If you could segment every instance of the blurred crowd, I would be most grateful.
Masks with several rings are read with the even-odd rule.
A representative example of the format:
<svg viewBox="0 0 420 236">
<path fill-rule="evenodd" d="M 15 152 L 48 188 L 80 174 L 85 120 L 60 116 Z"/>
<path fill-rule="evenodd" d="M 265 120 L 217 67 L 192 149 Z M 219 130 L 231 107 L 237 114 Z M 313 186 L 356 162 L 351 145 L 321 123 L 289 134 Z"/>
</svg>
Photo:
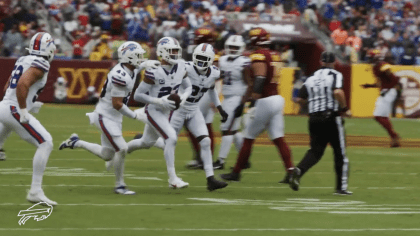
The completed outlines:
<svg viewBox="0 0 420 236">
<path fill-rule="evenodd" d="M 2 56 L 15 57 L 23 55 L 29 38 L 36 32 L 51 29 L 52 33 L 60 36 L 56 42 L 58 49 L 57 58 L 101 60 L 114 59 L 116 55 L 115 50 L 126 40 L 133 40 L 141 43 L 149 53 L 159 38 L 165 36 L 176 37 L 185 49 L 193 44 L 194 30 L 203 26 L 213 28 L 218 34 L 220 39 L 233 32 L 226 23 L 226 15 L 232 12 L 251 12 L 257 14 L 261 20 L 271 20 L 275 18 L 295 15 L 309 22 L 331 37 L 335 46 L 350 63 L 366 62 L 369 50 L 378 49 L 385 59 L 396 64 L 411 65 L 420 64 L 420 5 L 420 1 L 410 0 L 23 0 L 0 0 L 0 52 Z M 62 50 L 65 43 L 71 50 Z"/>
</svg>

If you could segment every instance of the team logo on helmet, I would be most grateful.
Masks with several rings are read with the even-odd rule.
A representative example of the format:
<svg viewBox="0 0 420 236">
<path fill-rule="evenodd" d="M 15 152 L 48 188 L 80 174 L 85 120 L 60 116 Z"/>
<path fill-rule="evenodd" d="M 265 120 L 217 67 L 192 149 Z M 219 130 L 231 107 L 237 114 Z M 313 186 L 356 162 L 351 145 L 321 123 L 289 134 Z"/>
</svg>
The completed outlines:
<svg viewBox="0 0 420 236">
<path fill-rule="evenodd" d="M 165 38 L 161 40 L 158 42 L 158 44 L 163 45 L 169 43 L 169 39 L 167 38 Z"/>
<path fill-rule="evenodd" d="M 121 50 L 123 55 L 125 54 L 125 52 L 129 50 L 129 51 L 133 51 L 138 47 L 134 44 L 130 44 L 128 45 Z"/>
</svg>

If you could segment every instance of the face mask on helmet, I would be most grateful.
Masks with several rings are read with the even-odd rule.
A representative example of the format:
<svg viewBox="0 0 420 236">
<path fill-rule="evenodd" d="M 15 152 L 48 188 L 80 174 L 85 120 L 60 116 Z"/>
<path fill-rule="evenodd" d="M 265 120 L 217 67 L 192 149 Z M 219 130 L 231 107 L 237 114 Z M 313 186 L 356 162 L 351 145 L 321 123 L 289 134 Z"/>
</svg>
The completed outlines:
<svg viewBox="0 0 420 236">
<path fill-rule="evenodd" d="M 203 55 L 195 55 L 194 60 L 194 65 L 199 69 L 203 70 L 208 68 L 211 64 L 211 58 Z"/>
<path fill-rule="evenodd" d="M 170 59 L 174 60 L 178 60 L 181 56 L 181 50 L 177 48 L 173 48 L 175 49 L 168 49 L 169 57 Z"/>
<path fill-rule="evenodd" d="M 239 55 L 243 52 L 241 52 L 241 47 L 238 46 L 228 45 L 226 49 L 226 54 L 231 55 Z"/>
</svg>

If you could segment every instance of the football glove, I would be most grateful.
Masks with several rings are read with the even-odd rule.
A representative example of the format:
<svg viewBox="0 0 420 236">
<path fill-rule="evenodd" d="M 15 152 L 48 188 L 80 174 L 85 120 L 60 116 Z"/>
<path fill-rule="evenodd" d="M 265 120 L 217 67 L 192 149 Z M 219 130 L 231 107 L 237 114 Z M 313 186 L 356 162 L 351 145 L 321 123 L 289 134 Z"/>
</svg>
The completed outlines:
<svg viewBox="0 0 420 236">
<path fill-rule="evenodd" d="M 235 118 L 237 118 L 241 116 L 243 112 L 244 107 L 244 103 L 242 103 L 236 107 L 234 112 Z"/>
<path fill-rule="evenodd" d="M 228 114 L 223 110 L 222 106 L 218 106 L 217 108 L 219 112 L 219 113 L 222 117 L 221 121 L 222 123 L 226 122 L 228 118 Z"/>
<path fill-rule="evenodd" d="M 175 110 L 176 108 L 175 101 L 169 100 L 168 99 L 169 95 L 162 97 L 155 100 L 156 102 L 155 104 L 159 106 L 164 109 Z"/>
<path fill-rule="evenodd" d="M 26 124 L 29 123 L 30 117 L 30 115 L 26 108 L 25 109 L 21 109 L 20 112 L 20 123 Z"/>
<path fill-rule="evenodd" d="M 155 60 L 149 60 L 142 62 L 140 65 L 140 70 L 145 69 L 156 69 L 162 64 L 159 61 Z"/>
<path fill-rule="evenodd" d="M 147 114 L 146 116 L 144 108 L 142 108 L 140 109 L 134 110 L 135 114 L 136 112 L 136 117 L 135 119 L 144 123 L 148 122 L 147 121 Z"/>
</svg>

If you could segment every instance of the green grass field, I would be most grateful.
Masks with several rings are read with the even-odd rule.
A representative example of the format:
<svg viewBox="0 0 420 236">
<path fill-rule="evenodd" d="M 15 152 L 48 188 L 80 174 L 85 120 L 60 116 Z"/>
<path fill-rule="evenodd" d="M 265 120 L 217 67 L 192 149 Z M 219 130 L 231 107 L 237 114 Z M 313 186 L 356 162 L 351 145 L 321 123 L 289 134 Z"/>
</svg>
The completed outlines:
<svg viewBox="0 0 420 236">
<path fill-rule="evenodd" d="M 184 137 L 180 139 L 176 152 L 176 165 L 179 176 L 191 184 L 189 188 L 180 190 L 169 189 L 163 152 L 155 148 L 136 152 L 126 157 L 126 182 L 131 189 L 138 193 L 132 197 L 113 194 L 114 174 L 106 172 L 103 161 L 82 149 L 58 151 L 59 144 L 75 131 L 85 141 L 100 142 L 100 136 L 95 127 L 89 125 L 84 113 L 92 111 L 94 107 L 50 106 L 45 105 L 37 117 L 52 135 L 54 140 L 54 150 L 50 157 L 44 179 L 44 190 L 47 196 L 58 203 L 49 218 L 38 222 L 31 219 L 22 226 L 18 225 L 18 212 L 33 205 L 24 200 L 31 181 L 32 159 L 35 148 L 13 135 L 9 138 L 4 147 L 7 152 L 8 159 L 0 163 L 0 236 L 23 235 L 102 235 L 242 235 L 420 235 L 420 148 L 400 149 L 365 147 L 349 147 L 347 151 L 351 166 L 349 186 L 354 195 L 344 197 L 332 195 L 335 178 L 333 169 L 332 152 L 329 147 L 323 159 L 301 180 L 301 190 L 295 193 L 288 187 L 277 183 L 284 175 L 284 169 L 277 152 L 273 146 L 256 146 L 251 157 L 252 168 L 244 171 L 242 181 L 231 183 L 227 188 L 211 193 L 207 191 L 204 172 L 185 169 L 184 164 L 192 158 L 191 146 Z M 387 136 L 385 132 L 371 119 L 348 119 L 346 123 L 347 135 Z M 393 120 L 394 126 L 403 138 L 420 139 L 420 122 L 415 120 Z M 286 117 L 286 133 L 307 133 L 307 117 Z M 123 126 L 127 141 L 131 139 L 131 132 L 142 131 L 143 124 L 125 119 Z M 291 146 L 296 164 L 302 158 L 308 147 Z M 236 160 L 237 151 L 233 147 L 226 166 L 232 166 Z M 227 171 L 216 171 L 216 175 Z"/>
</svg>

